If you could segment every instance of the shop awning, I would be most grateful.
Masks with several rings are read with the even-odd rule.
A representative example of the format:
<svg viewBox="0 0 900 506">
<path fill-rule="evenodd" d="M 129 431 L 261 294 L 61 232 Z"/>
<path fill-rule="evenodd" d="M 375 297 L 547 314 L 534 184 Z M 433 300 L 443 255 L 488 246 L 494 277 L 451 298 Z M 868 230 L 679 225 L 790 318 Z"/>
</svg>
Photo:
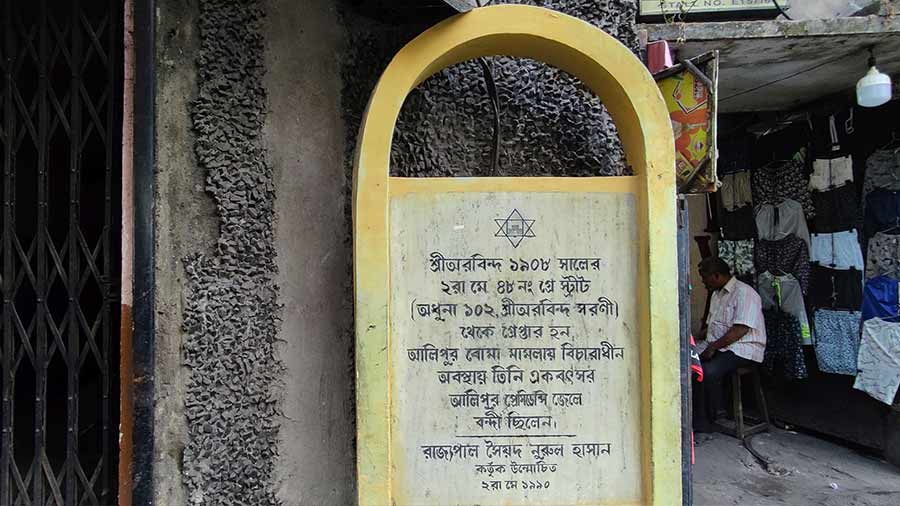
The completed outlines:
<svg viewBox="0 0 900 506">
<path fill-rule="evenodd" d="M 786 21 L 744 21 L 697 23 L 648 24 L 638 26 L 647 31 L 648 41 L 667 40 L 678 58 L 690 58 L 712 50 L 720 51 L 719 110 L 723 113 L 749 111 L 782 111 L 791 110 L 830 95 L 853 90 L 857 81 L 867 70 L 868 48 L 873 46 L 880 71 L 897 76 L 900 72 L 900 17 L 865 16 L 816 20 Z"/>
</svg>

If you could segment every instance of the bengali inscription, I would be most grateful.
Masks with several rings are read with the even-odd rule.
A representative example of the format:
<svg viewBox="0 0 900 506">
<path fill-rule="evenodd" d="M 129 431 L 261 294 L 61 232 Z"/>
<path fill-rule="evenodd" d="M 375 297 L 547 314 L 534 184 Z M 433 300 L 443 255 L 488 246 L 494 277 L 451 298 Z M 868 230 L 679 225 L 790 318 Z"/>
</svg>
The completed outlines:
<svg viewBox="0 0 900 506">
<path fill-rule="evenodd" d="M 399 505 L 543 505 L 614 500 L 624 504 L 640 501 L 639 383 L 636 293 L 637 253 L 633 197 L 619 194 L 450 194 L 438 200 L 413 194 L 392 202 L 392 298 L 392 440 Z M 496 233 L 498 220 L 509 217 L 511 208 L 528 219 L 526 241 L 510 241 Z M 517 225 L 504 222 L 504 232 L 515 233 Z"/>
</svg>

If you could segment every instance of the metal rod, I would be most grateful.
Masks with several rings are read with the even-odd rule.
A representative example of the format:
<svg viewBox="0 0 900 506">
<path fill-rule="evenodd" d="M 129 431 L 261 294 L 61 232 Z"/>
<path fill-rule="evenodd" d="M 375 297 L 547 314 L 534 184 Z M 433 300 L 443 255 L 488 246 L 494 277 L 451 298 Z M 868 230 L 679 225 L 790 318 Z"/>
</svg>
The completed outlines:
<svg viewBox="0 0 900 506">
<path fill-rule="evenodd" d="M 78 500 L 78 474 L 77 470 L 79 451 L 79 403 L 80 324 L 78 316 L 81 263 L 79 254 L 80 214 L 79 202 L 82 135 L 82 105 L 81 100 L 83 43 L 80 19 L 80 0 L 71 0 L 70 22 L 71 42 L 69 65 L 71 73 L 70 86 L 70 122 L 68 188 L 69 188 L 67 244 L 68 248 L 67 285 L 67 360 L 67 426 L 65 472 L 65 498 L 67 506 L 76 504 Z"/>
<path fill-rule="evenodd" d="M 702 81 L 706 85 L 709 90 L 712 90 L 714 87 L 713 81 L 707 76 L 692 62 L 688 59 L 679 60 L 694 76 Z"/>
<path fill-rule="evenodd" d="M 37 190 L 37 222 L 35 228 L 37 267 L 35 293 L 36 297 L 35 304 L 36 337 L 35 362 L 34 452 L 32 470 L 33 503 L 41 504 L 45 503 L 44 486 L 44 460 L 46 448 L 46 407 L 48 354 L 47 349 L 47 289 L 46 285 L 47 273 L 45 234 L 42 233 L 47 222 L 47 171 L 49 107 L 47 97 L 48 80 L 49 38 L 46 0 L 39 0 L 39 33 L 38 64 L 39 70 L 38 89 Z M 47 479 L 53 479 L 52 473 Z"/>
<path fill-rule="evenodd" d="M 111 417 L 111 365 L 117 362 L 117 357 L 111 357 L 111 307 L 114 298 L 113 289 L 111 285 L 113 276 L 112 240 L 113 204 L 113 166 L 116 162 L 115 158 L 121 151 L 117 142 L 119 136 L 112 134 L 117 130 L 116 120 L 118 71 L 118 46 L 120 42 L 119 25 L 120 13 L 119 6 L 120 0 L 108 0 L 108 9 L 107 40 L 108 40 L 107 71 L 106 155 L 104 177 L 104 219 L 102 231 L 102 259 L 103 263 L 101 285 L 102 299 L 101 350 L 102 354 L 101 373 L 101 393 L 102 397 L 101 412 L 101 486 L 99 496 L 102 502 L 112 502 L 111 479 L 111 466 L 113 462 L 111 454 L 111 429 L 113 425 Z"/>
<path fill-rule="evenodd" d="M 0 56 L 4 59 L 3 104 L 4 115 L 3 122 L 4 141 L 3 148 L 3 203 L 2 244 L 3 260 L 2 295 L 3 299 L 2 326 L 3 330 L 2 351 L 2 431 L 0 441 L 0 505 L 7 505 L 12 503 L 13 494 L 9 468 L 14 464 L 12 457 L 13 451 L 13 431 L 14 387 L 13 356 L 14 352 L 12 316 L 13 303 L 12 290 L 14 281 L 12 236 L 14 215 L 13 152 L 15 133 L 12 93 L 12 70 L 15 59 L 15 39 L 13 33 L 11 1 L 4 1 L 3 6 L 3 52 Z"/>
<path fill-rule="evenodd" d="M 484 75 L 487 90 L 491 101 L 493 114 L 493 131 L 492 154 L 492 162 L 490 176 L 497 176 L 499 168 L 500 144 L 501 131 L 499 99 L 493 74 L 491 67 L 485 58 L 478 58 L 477 60 L 481 67 Z"/>
<path fill-rule="evenodd" d="M 693 504 L 692 478 L 693 466 L 691 459 L 693 454 L 692 421 L 691 401 L 692 397 L 692 374 L 690 366 L 691 359 L 690 355 L 691 351 L 690 341 L 691 337 L 691 284 L 690 239 L 690 218 L 688 202 L 685 196 L 681 195 L 676 200 L 678 218 L 677 245 L 680 325 L 680 373 L 682 417 L 681 422 L 682 450 L 682 486 L 683 504 L 688 506 Z"/>
<path fill-rule="evenodd" d="M 155 366 L 155 245 L 154 220 L 155 168 L 156 107 L 155 100 L 156 79 L 155 0 L 135 2 L 134 11 L 135 80 L 134 89 L 134 187 L 141 190 L 134 193 L 134 322 L 133 345 L 134 373 L 134 415 L 133 504 L 154 504 L 153 494 Z"/>
</svg>

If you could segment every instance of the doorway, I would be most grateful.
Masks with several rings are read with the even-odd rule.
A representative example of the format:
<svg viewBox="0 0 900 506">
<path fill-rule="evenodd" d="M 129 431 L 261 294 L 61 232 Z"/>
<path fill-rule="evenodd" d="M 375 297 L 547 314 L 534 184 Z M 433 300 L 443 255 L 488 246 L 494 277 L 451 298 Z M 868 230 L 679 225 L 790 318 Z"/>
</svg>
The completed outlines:
<svg viewBox="0 0 900 506">
<path fill-rule="evenodd" d="M 0 451 L 0 506 L 37 504 L 68 505 L 107 505 L 116 503 L 119 419 L 119 325 L 121 209 L 122 9 L 119 0 L 0 0 L 0 142 L 3 170 L 0 185 L 0 271 L 3 300 L 0 353 L 2 447 Z"/>
</svg>

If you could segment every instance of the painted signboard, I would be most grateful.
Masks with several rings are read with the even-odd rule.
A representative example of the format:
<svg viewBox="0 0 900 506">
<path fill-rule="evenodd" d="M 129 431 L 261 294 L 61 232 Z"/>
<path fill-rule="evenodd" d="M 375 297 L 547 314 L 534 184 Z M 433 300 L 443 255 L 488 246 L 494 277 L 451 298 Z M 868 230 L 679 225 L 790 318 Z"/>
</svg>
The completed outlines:
<svg viewBox="0 0 900 506">
<path fill-rule="evenodd" d="M 679 193 L 688 194 L 715 192 L 717 188 L 717 113 L 718 52 L 714 51 L 683 62 L 654 76 L 657 81 L 668 109 L 673 128 L 676 148 L 676 174 Z"/>
<path fill-rule="evenodd" d="M 418 37 L 397 54 L 376 87 L 361 128 L 354 174 L 354 270 L 356 317 L 359 505 L 364 506 L 448 506 L 669 505 L 681 503 L 679 356 L 675 242 L 675 186 L 672 132 L 664 102 L 652 77 L 628 49 L 592 25 L 547 9 L 517 5 L 501 5 L 476 9 L 447 20 Z M 535 58 L 574 74 L 602 99 L 617 125 L 633 176 L 573 178 L 400 178 L 388 176 L 392 131 L 406 94 L 430 75 L 453 63 L 498 54 Z"/>
<path fill-rule="evenodd" d="M 685 14 L 716 13 L 770 11 L 778 11 L 772 0 L 640 0 L 640 16 L 647 16 L 674 15 Z M 782 10 L 787 10 L 790 6 L 790 0 L 778 0 L 778 4 Z"/>
</svg>

